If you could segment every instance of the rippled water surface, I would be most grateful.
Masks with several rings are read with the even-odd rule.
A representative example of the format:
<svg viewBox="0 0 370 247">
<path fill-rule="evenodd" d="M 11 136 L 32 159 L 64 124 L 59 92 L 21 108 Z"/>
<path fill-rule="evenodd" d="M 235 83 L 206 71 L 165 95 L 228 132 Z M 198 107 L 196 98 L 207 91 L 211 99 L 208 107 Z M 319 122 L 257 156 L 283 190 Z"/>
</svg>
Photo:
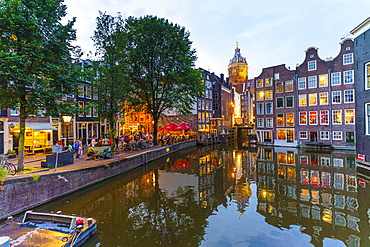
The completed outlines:
<svg viewBox="0 0 370 247">
<path fill-rule="evenodd" d="M 370 246 L 369 231 L 370 201 L 368 190 L 370 185 L 367 181 L 356 174 L 354 152 L 343 151 L 323 152 L 290 148 L 251 147 L 242 142 L 218 145 L 188 149 L 146 165 L 126 174 L 118 176 L 37 208 L 35 210 L 48 212 L 57 211 L 96 218 L 98 225 L 98 233 L 86 246 L 218 246 L 222 247 L 237 246 Z"/>
</svg>

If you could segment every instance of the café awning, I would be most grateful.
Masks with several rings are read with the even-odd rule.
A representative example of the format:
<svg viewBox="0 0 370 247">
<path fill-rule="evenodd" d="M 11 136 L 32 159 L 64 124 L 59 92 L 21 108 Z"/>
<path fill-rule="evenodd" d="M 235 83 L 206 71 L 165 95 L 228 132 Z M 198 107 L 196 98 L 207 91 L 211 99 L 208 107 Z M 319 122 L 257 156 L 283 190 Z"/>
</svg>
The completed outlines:
<svg viewBox="0 0 370 247">
<path fill-rule="evenodd" d="M 34 130 L 34 131 L 45 130 L 57 130 L 57 128 L 53 126 L 49 123 L 37 122 L 26 122 L 26 127 L 27 127 Z"/>
</svg>

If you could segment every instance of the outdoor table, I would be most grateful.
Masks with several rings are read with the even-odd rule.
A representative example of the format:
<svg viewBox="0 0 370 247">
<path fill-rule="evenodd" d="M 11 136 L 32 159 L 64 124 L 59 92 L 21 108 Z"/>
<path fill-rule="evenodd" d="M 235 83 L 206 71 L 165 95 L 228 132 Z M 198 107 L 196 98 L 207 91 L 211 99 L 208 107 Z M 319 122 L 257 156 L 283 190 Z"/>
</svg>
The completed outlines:
<svg viewBox="0 0 370 247">
<path fill-rule="evenodd" d="M 101 147 L 90 147 L 86 150 L 86 154 L 89 158 L 89 156 L 93 156 L 95 160 L 98 157 L 105 158 L 109 158 L 114 154 L 112 154 L 110 146 L 103 146 Z"/>
</svg>

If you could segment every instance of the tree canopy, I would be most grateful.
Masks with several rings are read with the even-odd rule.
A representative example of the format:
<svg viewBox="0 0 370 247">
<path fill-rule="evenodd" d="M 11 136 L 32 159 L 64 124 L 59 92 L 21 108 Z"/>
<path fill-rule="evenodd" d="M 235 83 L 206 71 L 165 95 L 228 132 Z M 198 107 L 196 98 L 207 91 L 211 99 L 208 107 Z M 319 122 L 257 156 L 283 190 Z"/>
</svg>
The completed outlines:
<svg viewBox="0 0 370 247">
<path fill-rule="evenodd" d="M 194 67 L 194 63 L 197 59 L 195 49 L 191 48 L 192 41 L 189 40 L 190 32 L 185 30 L 185 28 L 172 23 L 165 19 L 152 16 L 145 16 L 140 18 L 130 17 L 126 19 L 124 27 L 124 56 L 127 67 L 127 79 L 130 83 L 131 87 L 131 96 L 127 100 L 127 105 L 132 109 L 139 111 L 143 111 L 152 115 L 154 122 L 154 142 L 157 143 L 157 132 L 158 120 L 164 114 L 166 110 L 174 110 L 180 114 L 189 114 L 194 107 L 194 103 L 197 97 L 201 96 L 204 88 L 200 74 Z"/>
<path fill-rule="evenodd" d="M 57 100 L 62 98 L 65 94 L 74 95 L 76 91 L 76 84 L 80 70 L 74 64 L 73 53 L 77 50 L 70 44 L 76 37 L 74 27 L 75 17 L 65 25 L 61 24 L 61 20 L 66 14 L 66 7 L 61 0 L 44 1 L 40 0 L 2 0 L 0 4 L 0 76 L 3 80 L 0 86 L 0 107 L 4 109 L 8 108 L 19 110 L 20 130 L 18 170 L 23 170 L 23 159 L 25 124 L 25 120 L 33 116 L 59 116 L 61 112 L 75 111 L 75 107 L 70 107 L 73 102 Z"/>
</svg>

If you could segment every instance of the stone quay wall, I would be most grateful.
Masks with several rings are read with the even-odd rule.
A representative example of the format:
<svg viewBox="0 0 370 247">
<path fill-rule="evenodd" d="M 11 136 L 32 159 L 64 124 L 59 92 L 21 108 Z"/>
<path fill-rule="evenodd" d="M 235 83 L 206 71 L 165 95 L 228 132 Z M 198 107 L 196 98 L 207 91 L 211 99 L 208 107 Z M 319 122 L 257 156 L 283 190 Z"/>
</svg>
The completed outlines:
<svg viewBox="0 0 370 247">
<path fill-rule="evenodd" d="M 78 169 L 71 169 L 49 174 L 41 174 L 38 176 L 29 176 L 21 178 L 8 180 L 4 180 L 0 194 L 0 220 L 6 219 L 7 217 L 30 209 L 34 207 L 50 201 L 59 197 L 66 195 L 103 180 L 126 172 L 146 163 L 186 148 L 196 146 L 196 141 L 187 141 L 189 142 L 180 143 L 145 152 L 108 163 L 96 165 L 90 167 Z"/>
</svg>

